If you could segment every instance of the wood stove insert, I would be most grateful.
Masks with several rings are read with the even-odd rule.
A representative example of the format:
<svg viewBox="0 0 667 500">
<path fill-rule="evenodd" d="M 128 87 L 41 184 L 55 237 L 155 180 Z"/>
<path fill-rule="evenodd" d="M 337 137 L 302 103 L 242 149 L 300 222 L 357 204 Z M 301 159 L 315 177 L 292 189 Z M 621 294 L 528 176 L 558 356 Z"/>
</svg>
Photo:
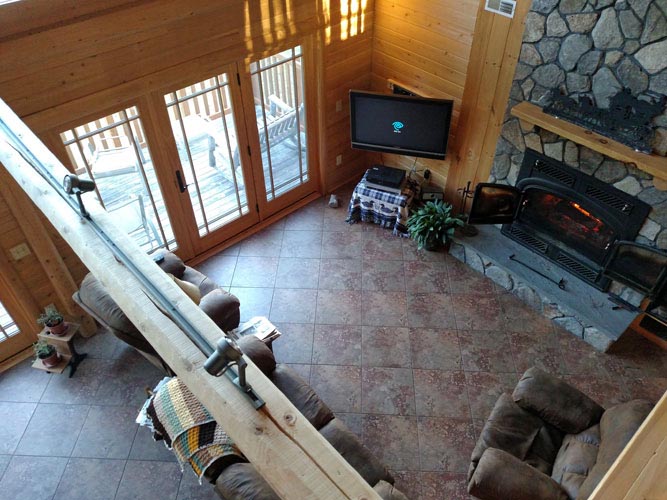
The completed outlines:
<svg viewBox="0 0 667 500">
<path fill-rule="evenodd" d="M 634 240 L 650 210 L 650 205 L 595 178 L 532 150 L 527 149 L 515 186 L 481 183 L 477 185 L 468 222 L 472 224 L 503 224 L 502 233 L 579 277 L 602 291 L 607 289 L 611 280 L 603 272 L 611 253 L 615 242 L 622 240 Z"/>
</svg>

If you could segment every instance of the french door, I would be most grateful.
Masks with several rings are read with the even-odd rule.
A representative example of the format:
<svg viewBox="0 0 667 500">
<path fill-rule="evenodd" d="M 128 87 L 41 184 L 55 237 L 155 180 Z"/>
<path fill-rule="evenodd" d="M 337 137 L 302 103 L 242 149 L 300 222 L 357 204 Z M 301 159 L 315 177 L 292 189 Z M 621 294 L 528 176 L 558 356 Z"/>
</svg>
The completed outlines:
<svg viewBox="0 0 667 500">
<path fill-rule="evenodd" d="M 295 47 L 257 61 L 230 65 L 206 79 L 163 94 L 171 130 L 176 143 L 179 164 L 173 174 L 179 193 L 179 201 L 184 212 L 191 214 L 188 235 L 194 254 L 200 253 L 263 220 L 316 190 L 316 185 L 310 168 L 312 154 L 308 145 L 306 89 L 302 48 Z"/>
</svg>

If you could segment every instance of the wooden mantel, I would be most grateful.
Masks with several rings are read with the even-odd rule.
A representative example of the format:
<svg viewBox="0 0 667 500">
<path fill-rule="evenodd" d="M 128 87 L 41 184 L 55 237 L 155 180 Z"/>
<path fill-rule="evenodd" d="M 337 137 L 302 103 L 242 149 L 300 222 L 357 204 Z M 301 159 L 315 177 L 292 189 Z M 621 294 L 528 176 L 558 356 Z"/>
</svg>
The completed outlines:
<svg viewBox="0 0 667 500">
<path fill-rule="evenodd" d="M 540 107 L 529 102 L 522 102 L 512 108 L 511 114 L 519 118 L 522 122 L 537 126 L 617 160 L 631 164 L 653 176 L 656 188 L 663 190 L 667 189 L 667 157 L 663 157 L 653 154 L 646 154 L 635 151 L 631 148 L 618 142 L 577 125 L 557 118 L 544 112 Z"/>
</svg>

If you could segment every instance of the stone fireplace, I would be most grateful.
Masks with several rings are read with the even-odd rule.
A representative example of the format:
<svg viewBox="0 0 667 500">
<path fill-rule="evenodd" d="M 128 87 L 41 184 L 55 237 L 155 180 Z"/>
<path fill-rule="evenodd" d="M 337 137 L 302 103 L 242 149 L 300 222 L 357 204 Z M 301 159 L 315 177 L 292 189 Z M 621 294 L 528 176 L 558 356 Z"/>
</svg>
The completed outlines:
<svg viewBox="0 0 667 500">
<path fill-rule="evenodd" d="M 519 223 L 499 219 L 504 236 L 495 228 L 483 227 L 479 238 L 459 238 L 452 248 L 452 253 L 543 312 L 557 323 L 601 350 L 606 350 L 620 335 L 635 315 L 613 305 L 602 291 L 607 290 L 636 305 L 642 297 L 631 288 L 600 278 L 598 272 L 608 250 L 607 242 L 617 236 L 661 249 L 667 249 L 667 192 L 655 188 L 653 176 L 631 164 L 618 161 L 544 129 L 527 126 L 511 114 L 512 108 L 525 101 L 544 108 L 552 90 L 571 97 L 590 96 L 600 108 L 608 108 L 610 98 L 627 87 L 634 96 L 644 100 L 667 95 L 667 3 L 661 0 L 535 0 L 527 17 L 521 52 L 515 73 L 501 135 L 498 141 L 489 182 L 508 186 L 522 193 L 518 202 L 529 204 L 536 209 L 526 211 Z M 527 188 L 526 179 L 537 177 L 534 172 L 526 173 L 526 164 L 534 165 L 539 161 L 548 166 L 566 165 L 558 175 L 581 177 L 594 180 L 582 189 L 565 186 L 560 180 L 543 175 L 544 185 Z M 656 155 L 667 156 L 667 110 L 653 120 L 653 150 Z M 507 260 L 507 252 L 520 254 L 545 275 L 557 278 L 546 280 Z M 568 272 L 569 290 L 561 290 L 550 281 L 558 282 L 567 259 L 574 254 L 582 256 Z M 536 238 L 532 245 L 547 245 L 543 253 L 549 253 L 552 258 L 540 262 L 538 250 L 523 254 L 527 238 Z M 600 202 L 600 191 L 616 200 L 617 209 Z M 562 238 L 552 238 L 554 233 L 570 232 L 575 229 L 588 235 L 583 238 L 572 233 Z M 623 211 L 629 203 L 637 216 L 630 221 Z M 572 244 L 578 249 L 571 253 Z"/>
</svg>

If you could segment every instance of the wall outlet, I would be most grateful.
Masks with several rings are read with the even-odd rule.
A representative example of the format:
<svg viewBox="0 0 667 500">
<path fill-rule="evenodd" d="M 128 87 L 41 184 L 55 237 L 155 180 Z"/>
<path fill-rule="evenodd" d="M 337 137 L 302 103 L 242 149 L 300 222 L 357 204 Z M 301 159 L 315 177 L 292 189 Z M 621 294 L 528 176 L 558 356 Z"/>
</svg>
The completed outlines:
<svg viewBox="0 0 667 500">
<path fill-rule="evenodd" d="M 341 112 L 342 110 L 342 99 L 341 101 L 340 99 L 336 101 L 336 112 Z"/>
<path fill-rule="evenodd" d="M 342 163 L 342 155 L 337 155 L 336 158 L 336 166 L 340 166 Z"/>
<path fill-rule="evenodd" d="M 10 253 L 13 259 L 17 261 L 31 254 L 30 249 L 26 243 L 22 243 L 15 246 L 10 249 Z"/>
</svg>

